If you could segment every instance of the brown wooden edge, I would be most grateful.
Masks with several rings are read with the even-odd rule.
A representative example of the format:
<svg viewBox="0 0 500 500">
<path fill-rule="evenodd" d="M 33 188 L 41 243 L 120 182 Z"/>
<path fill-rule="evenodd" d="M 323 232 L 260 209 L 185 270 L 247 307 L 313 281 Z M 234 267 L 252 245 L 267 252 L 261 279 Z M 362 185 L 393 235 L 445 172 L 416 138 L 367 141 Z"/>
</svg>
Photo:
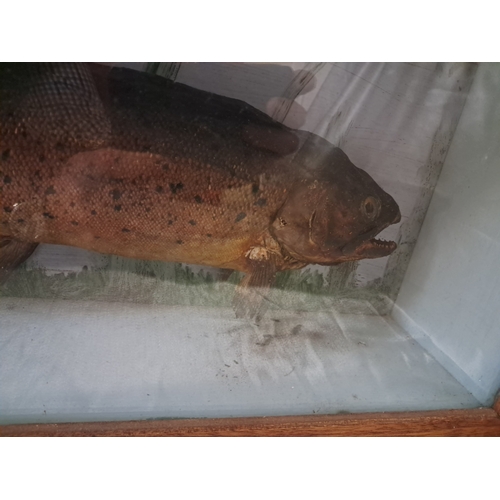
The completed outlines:
<svg viewBox="0 0 500 500">
<path fill-rule="evenodd" d="M 496 396 L 493 406 L 493 408 L 500 417 L 500 391 L 499 391 Z"/>
<path fill-rule="evenodd" d="M 141 436 L 146 437 L 175 436 L 500 436 L 500 417 L 496 410 L 500 410 L 500 402 L 498 398 L 493 408 L 417 412 L 354 414 L 346 415 L 267 417 L 212 419 L 162 420 L 148 421 L 106 422 L 8 425 L 0 427 L 1 436 Z"/>
</svg>

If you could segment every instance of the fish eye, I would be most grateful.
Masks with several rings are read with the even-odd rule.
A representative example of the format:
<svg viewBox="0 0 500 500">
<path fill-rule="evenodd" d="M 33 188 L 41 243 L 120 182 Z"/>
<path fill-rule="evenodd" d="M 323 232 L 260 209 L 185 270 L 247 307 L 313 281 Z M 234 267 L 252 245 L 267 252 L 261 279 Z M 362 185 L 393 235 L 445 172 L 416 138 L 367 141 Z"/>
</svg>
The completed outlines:
<svg viewBox="0 0 500 500">
<path fill-rule="evenodd" d="M 370 196 L 363 201 L 361 208 L 364 215 L 370 219 L 373 219 L 379 215 L 381 207 L 380 199 Z"/>
</svg>

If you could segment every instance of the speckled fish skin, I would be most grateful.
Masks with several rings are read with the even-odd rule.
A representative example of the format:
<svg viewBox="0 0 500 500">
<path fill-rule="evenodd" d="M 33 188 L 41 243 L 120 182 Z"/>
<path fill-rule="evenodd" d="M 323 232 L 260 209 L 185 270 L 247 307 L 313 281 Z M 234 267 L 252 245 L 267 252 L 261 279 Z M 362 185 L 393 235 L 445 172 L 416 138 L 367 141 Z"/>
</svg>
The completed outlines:
<svg viewBox="0 0 500 500">
<path fill-rule="evenodd" d="M 376 241 L 373 236 L 400 219 L 398 204 L 367 174 L 353 165 L 342 151 L 313 134 L 290 130 L 247 104 L 171 82 L 160 77 L 125 69 L 79 64 L 0 65 L 0 138 L 1 240 L 27 246 L 42 243 L 70 245 L 98 252 L 136 258 L 199 264 L 242 271 L 258 278 L 246 285 L 269 286 L 276 271 L 303 267 L 310 263 L 332 264 L 387 255 L 393 251 L 396 243 Z"/>
</svg>

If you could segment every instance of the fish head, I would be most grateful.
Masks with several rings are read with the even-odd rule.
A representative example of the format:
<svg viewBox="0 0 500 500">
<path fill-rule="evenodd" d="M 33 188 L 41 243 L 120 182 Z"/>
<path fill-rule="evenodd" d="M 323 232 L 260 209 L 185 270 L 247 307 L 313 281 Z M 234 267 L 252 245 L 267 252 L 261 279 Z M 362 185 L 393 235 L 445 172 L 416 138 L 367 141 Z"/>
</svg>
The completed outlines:
<svg viewBox="0 0 500 500">
<path fill-rule="evenodd" d="M 330 146 L 328 154 L 323 156 L 319 167 L 306 170 L 307 174 L 293 186 L 271 225 L 271 233 L 285 251 L 300 262 L 314 263 L 324 265 L 332 265 L 350 261 L 383 257 L 392 253 L 397 247 L 396 242 L 379 240 L 374 237 L 388 226 L 399 222 L 401 217 L 400 210 L 394 199 L 379 186 L 367 172 L 355 166 L 341 149 Z"/>
</svg>

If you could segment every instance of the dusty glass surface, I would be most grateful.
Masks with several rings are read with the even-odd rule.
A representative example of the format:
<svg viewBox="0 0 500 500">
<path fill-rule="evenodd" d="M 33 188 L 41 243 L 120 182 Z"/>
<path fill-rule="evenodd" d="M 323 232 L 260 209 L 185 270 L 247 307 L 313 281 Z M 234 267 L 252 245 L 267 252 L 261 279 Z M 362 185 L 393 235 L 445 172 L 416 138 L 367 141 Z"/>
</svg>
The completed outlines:
<svg viewBox="0 0 500 500">
<path fill-rule="evenodd" d="M 498 141 L 500 65 L 455 63 L 305 63 L 269 64 L 121 63 L 117 64 L 1 65 L 1 113 L 0 340 L 0 419 L 4 422 L 28 422 L 299 414 L 473 407 L 490 403 L 500 384 L 500 349 L 498 281 L 500 186 Z"/>
</svg>

